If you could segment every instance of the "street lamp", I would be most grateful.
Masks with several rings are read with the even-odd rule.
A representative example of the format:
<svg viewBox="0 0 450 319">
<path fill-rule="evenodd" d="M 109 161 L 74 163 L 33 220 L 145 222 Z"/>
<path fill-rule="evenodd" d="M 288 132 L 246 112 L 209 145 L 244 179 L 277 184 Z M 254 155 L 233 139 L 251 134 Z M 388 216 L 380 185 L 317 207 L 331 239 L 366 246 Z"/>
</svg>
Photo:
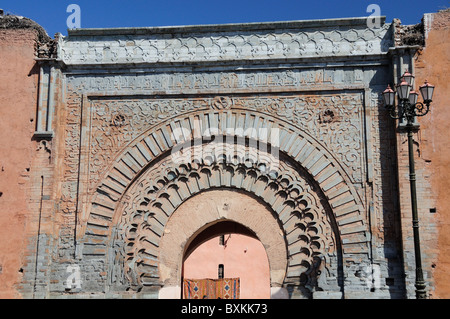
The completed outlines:
<svg viewBox="0 0 450 319">
<path fill-rule="evenodd" d="M 426 81 L 419 89 L 424 102 L 417 102 L 418 94 L 412 89 L 414 84 L 414 76 L 407 71 L 402 76 L 395 92 L 389 87 L 382 93 L 384 103 L 390 113 L 390 116 L 395 119 L 406 120 L 406 128 L 408 135 L 409 169 L 409 176 L 411 196 L 412 216 L 412 223 L 414 239 L 414 243 L 416 270 L 416 276 L 415 280 L 416 294 L 416 299 L 426 299 L 426 285 L 423 276 L 420 247 L 419 224 L 417 209 L 416 179 L 414 163 L 413 138 L 414 121 L 416 116 L 423 116 L 428 113 L 434 90 L 434 86 L 430 84 Z M 398 98 L 398 108 L 395 107 L 395 97 L 396 93 Z"/>
</svg>

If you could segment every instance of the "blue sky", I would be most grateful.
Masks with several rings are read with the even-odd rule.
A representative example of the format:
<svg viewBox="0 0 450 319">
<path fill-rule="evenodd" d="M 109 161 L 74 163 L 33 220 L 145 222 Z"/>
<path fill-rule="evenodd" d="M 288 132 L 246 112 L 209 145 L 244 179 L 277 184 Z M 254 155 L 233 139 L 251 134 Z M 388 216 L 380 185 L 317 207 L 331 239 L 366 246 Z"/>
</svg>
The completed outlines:
<svg viewBox="0 0 450 319">
<path fill-rule="evenodd" d="M 391 22 L 393 18 L 399 18 L 403 24 L 414 24 L 419 23 L 424 13 L 434 12 L 450 7 L 450 0 L 379 0 L 313 0 L 307 1 L 299 0 L 163 0 L 53 0 L 1 0 L 0 7 L 7 13 L 28 17 L 43 26 L 51 37 L 57 32 L 67 35 L 66 19 L 71 14 L 66 12 L 68 4 L 78 4 L 81 9 L 81 28 L 139 27 L 210 24 L 303 20 L 370 16 L 372 12 L 367 12 L 368 4 L 377 4 L 380 8 L 380 14 L 386 17 L 387 22 Z"/>
</svg>

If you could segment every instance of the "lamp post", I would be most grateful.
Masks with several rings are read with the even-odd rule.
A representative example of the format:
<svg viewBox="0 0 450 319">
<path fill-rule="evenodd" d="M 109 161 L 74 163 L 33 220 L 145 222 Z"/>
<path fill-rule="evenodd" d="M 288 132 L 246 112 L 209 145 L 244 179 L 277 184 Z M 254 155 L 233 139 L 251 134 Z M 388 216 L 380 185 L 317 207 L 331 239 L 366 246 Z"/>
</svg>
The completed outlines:
<svg viewBox="0 0 450 319">
<path fill-rule="evenodd" d="M 428 113 L 434 89 L 434 86 L 430 84 L 426 81 L 419 89 L 424 102 L 417 102 L 418 97 L 418 93 L 412 90 L 414 83 L 414 76 L 407 71 L 400 77 L 400 82 L 396 87 L 396 93 L 389 87 L 383 92 L 383 100 L 385 105 L 388 109 L 391 117 L 397 119 L 406 120 L 406 129 L 408 136 L 409 170 L 409 176 L 411 197 L 412 217 L 416 271 L 415 285 L 416 289 L 416 299 L 426 299 L 426 285 L 423 276 L 420 247 L 419 224 L 417 209 L 416 180 L 414 161 L 413 141 L 414 119 L 418 116 L 423 116 Z M 395 94 L 398 98 L 398 108 L 395 107 Z"/>
</svg>

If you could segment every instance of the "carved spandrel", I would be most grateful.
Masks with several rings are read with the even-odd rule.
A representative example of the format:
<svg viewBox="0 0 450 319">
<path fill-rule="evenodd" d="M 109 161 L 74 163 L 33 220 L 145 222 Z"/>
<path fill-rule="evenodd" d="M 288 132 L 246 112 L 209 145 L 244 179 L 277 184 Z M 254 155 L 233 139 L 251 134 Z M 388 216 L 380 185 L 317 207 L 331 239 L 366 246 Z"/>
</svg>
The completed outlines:
<svg viewBox="0 0 450 319">
<path fill-rule="evenodd" d="M 259 96 L 209 96 L 194 98 L 185 98 L 126 99 L 116 100 L 104 99 L 92 100 L 91 105 L 92 126 L 90 151 L 89 172 L 90 189 L 94 190 L 101 174 L 103 169 L 108 166 L 119 151 L 138 136 L 150 128 L 171 117 L 195 111 L 239 109 L 256 111 L 285 120 L 310 134 L 336 154 L 341 162 L 347 166 L 348 172 L 355 182 L 361 182 L 362 140 L 361 136 L 362 124 L 359 116 L 362 105 L 361 93 L 336 95 L 305 95 L 273 96 L 269 95 Z"/>
</svg>

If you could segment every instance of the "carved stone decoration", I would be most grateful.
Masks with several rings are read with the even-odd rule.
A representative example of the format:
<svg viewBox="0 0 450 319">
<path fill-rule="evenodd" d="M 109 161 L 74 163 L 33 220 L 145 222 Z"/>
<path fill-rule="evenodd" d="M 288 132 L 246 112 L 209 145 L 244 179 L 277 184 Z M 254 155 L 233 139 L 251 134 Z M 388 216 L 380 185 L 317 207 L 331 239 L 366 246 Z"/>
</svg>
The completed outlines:
<svg viewBox="0 0 450 319">
<path fill-rule="evenodd" d="M 119 100 L 104 99 L 92 100 L 91 105 L 92 130 L 91 134 L 89 180 L 91 190 L 95 189 L 102 172 L 120 149 L 148 129 L 162 120 L 181 114 L 186 114 L 211 109 L 220 111 L 233 110 L 251 110 L 261 113 L 261 117 L 268 115 L 274 116 L 294 124 L 300 129 L 309 133 L 337 154 L 341 162 L 345 164 L 349 175 L 354 181 L 359 182 L 363 179 L 360 167 L 363 155 L 362 139 L 361 132 L 363 125 L 359 115 L 362 105 L 361 93 L 354 94 L 318 95 L 293 94 L 279 96 L 275 95 L 247 96 L 224 96 L 216 97 L 206 96 L 194 98 L 123 99 Z M 220 117 L 216 125 L 227 126 L 229 123 L 220 123 Z"/>
<path fill-rule="evenodd" d="M 194 146 L 192 152 L 201 151 L 194 148 L 202 148 L 203 153 L 210 154 L 207 159 L 197 163 L 174 164 L 170 155 L 155 164 L 141 175 L 126 192 L 119 220 L 116 229 L 116 236 L 114 244 L 114 260 L 122 266 L 121 277 L 111 281 L 114 284 L 140 291 L 143 287 L 164 285 L 159 280 L 159 245 L 166 224 L 171 215 L 182 202 L 200 192 L 211 189 L 229 188 L 241 190 L 266 202 L 272 209 L 284 232 L 288 254 L 288 265 L 284 285 L 304 286 L 311 291 L 325 287 L 318 287 L 319 266 L 330 274 L 328 280 L 337 287 L 338 266 L 337 257 L 339 246 L 336 236 L 337 229 L 333 225 L 332 216 L 323 205 L 325 199 L 318 189 L 306 174 L 294 169 L 288 161 L 281 163 L 280 174 L 269 173 L 260 163 L 248 164 L 245 157 L 249 151 L 248 147 L 243 151 L 232 156 L 215 152 L 217 145 L 211 144 L 200 146 Z"/>
<path fill-rule="evenodd" d="M 217 110 L 222 110 L 231 108 L 232 102 L 231 98 L 229 97 L 215 97 L 211 105 L 211 108 Z"/>
<path fill-rule="evenodd" d="M 333 111 L 329 109 L 328 109 L 323 112 L 323 113 L 319 115 L 319 123 L 330 123 L 335 120 L 335 115 Z"/>
<path fill-rule="evenodd" d="M 206 29 L 200 26 L 194 27 L 188 32 L 177 27 L 157 28 L 149 28 L 147 33 L 131 34 L 125 35 L 107 34 L 108 47 L 101 41 L 80 41 L 76 36 L 80 34 L 84 35 L 82 30 L 69 30 L 69 36 L 59 41 L 58 54 L 67 65 L 76 64 L 147 63 L 180 62 L 225 61 L 255 59 L 259 60 L 266 59 L 328 56 L 332 54 L 336 56 L 378 54 L 385 52 L 392 44 L 389 35 L 389 24 L 383 24 L 380 28 L 368 29 L 366 19 L 361 19 L 350 24 L 343 20 L 335 22 L 341 25 L 339 30 L 315 24 L 309 27 L 307 22 L 293 22 L 287 26 L 280 23 L 275 26 L 279 31 L 275 32 L 270 30 L 274 28 L 274 24 L 270 25 L 268 30 L 263 23 L 259 28 L 251 25 L 247 26 L 247 31 L 236 34 L 231 26 L 223 26 L 215 31 L 213 26 Z M 105 36 L 104 31 L 97 36 Z"/>
<path fill-rule="evenodd" d="M 116 127 L 120 127 L 125 125 L 126 123 L 126 119 L 125 115 L 122 114 L 118 114 L 113 117 L 111 125 Z"/>
<path fill-rule="evenodd" d="M 64 168 L 62 173 L 61 194 L 59 208 L 62 213 L 63 222 L 61 223 L 59 236 L 60 244 L 58 254 L 59 258 L 67 258 L 73 254 L 73 233 L 74 231 L 72 226 L 75 222 L 76 218 L 77 204 L 77 196 L 78 186 L 77 182 L 79 163 L 79 149 L 78 149 L 80 138 L 80 125 L 79 121 L 80 115 L 80 107 L 82 99 L 82 95 L 71 88 L 70 86 L 66 102 L 67 107 L 66 112 L 66 124 L 64 132 Z"/>
<path fill-rule="evenodd" d="M 89 200 L 92 204 L 80 218 L 89 224 L 98 224 L 97 215 L 109 223 L 102 223 L 103 234 L 109 226 L 121 196 L 137 176 L 155 159 L 183 143 L 191 143 L 202 132 L 216 128 L 216 136 L 225 135 L 229 132 L 236 136 L 237 128 L 244 128 L 245 135 L 240 138 L 253 138 L 251 132 L 256 132 L 261 128 L 268 128 L 275 127 L 274 119 L 270 117 L 265 117 L 260 114 L 247 111 L 234 110 L 236 111 L 195 113 L 187 116 L 176 117 L 142 134 L 126 147 L 113 162 Z M 340 224 L 345 226 L 346 231 L 341 235 L 346 239 L 343 245 L 344 252 L 363 254 L 367 254 L 367 227 L 361 212 L 363 208 L 359 196 L 351 184 L 349 179 L 334 158 L 318 141 L 306 134 L 300 135 L 297 129 L 287 124 L 283 126 L 278 126 L 280 154 L 284 154 L 301 166 L 315 179 L 331 205 L 333 214 Z M 183 134 L 178 136 L 174 131 L 186 128 Z M 231 126 L 223 125 L 216 126 L 220 123 L 230 123 Z M 192 131 L 186 129 L 192 126 Z M 259 137 L 261 142 L 265 141 Z"/>
<path fill-rule="evenodd" d="M 25 273 L 43 270 L 48 284 L 40 285 L 39 276 L 25 278 L 18 292 L 44 292 L 49 297 L 73 296 L 103 298 L 167 298 L 180 284 L 184 244 L 202 230 L 223 218 L 252 230 L 266 250 L 270 262 L 272 297 L 352 298 L 409 296 L 409 250 L 402 250 L 403 241 L 397 236 L 403 228 L 399 193 L 397 134 L 381 102 L 381 95 L 397 61 L 397 70 L 410 69 L 414 61 L 405 51 L 395 49 L 396 22 L 387 24 L 382 16 L 380 28 L 368 28 L 367 18 L 359 18 L 222 25 L 108 29 L 75 29 L 50 41 L 39 28 L 36 54 L 44 68 L 38 106 L 47 107 L 48 126 L 54 130 L 50 144 L 38 144 L 37 157 L 49 163 L 35 172 L 45 180 L 42 210 L 45 225 L 40 236 L 42 249 L 27 248 L 27 253 L 50 256 L 47 268 L 29 261 Z M 82 289 L 68 291 L 65 286 L 67 276 L 66 265 L 80 266 Z M 213 211 L 203 224 L 194 222 L 193 207 L 204 199 L 204 210 Z M 255 204 L 246 213 L 262 212 L 246 221 L 237 219 L 243 202 Z M 373 269 L 380 270 L 382 287 L 371 290 L 368 278 L 373 278 Z M 250 150 L 253 145 L 268 147 L 256 156 Z M 226 213 L 222 203 L 235 194 Z M 259 133 L 265 129 L 276 138 L 271 140 Z M 243 149 L 229 147 L 233 142 L 242 141 Z M 50 81 L 46 64 L 51 66 L 54 81 Z M 198 220 L 202 221 L 202 209 L 198 209 Z M 233 149 L 232 157 L 223 150 Z M 170 255 L 178 248 L 178 255 Z"/>
<path fill-rule="evenodd" d="M 192 73 L 187 73 L 175 71 L 171 73 L 154 73 L 138 75 L 122 74 L 114 76 L 109 74 L 100 74 L 87 77 L 72 75 L 67 76 L 69 83 L 80 92 L 84 91 L 91 94 L 102 93 L 115 94 L 118 90 L 125 94 L 132 94 L 143 93 L 152 95 L 169 94 L 178 94 L 182 92 L 188 94 L 197 94 L 201 92 L 217 95 L 217 91 L 232 93 L 239 91 L 243 93 L 262 91 L 266 92 L 274 89 L 278 91 L 291 90 L 297 91 L 300 85 L 304 87 L 323 89 L 334 89 L 339 85 L 346 86 L 363 83 L 362 71 L 358 69 L 335 68 L 331 69 L 319 68 L 309 68 L 307 69 L 268 70 L 261 72 L 251 72 L 247 70 L 225 71 L 214 73 L 203 71 Z M 373 76 L 373 70 L 365 70 L 368 77 Z"/>
</svg>

